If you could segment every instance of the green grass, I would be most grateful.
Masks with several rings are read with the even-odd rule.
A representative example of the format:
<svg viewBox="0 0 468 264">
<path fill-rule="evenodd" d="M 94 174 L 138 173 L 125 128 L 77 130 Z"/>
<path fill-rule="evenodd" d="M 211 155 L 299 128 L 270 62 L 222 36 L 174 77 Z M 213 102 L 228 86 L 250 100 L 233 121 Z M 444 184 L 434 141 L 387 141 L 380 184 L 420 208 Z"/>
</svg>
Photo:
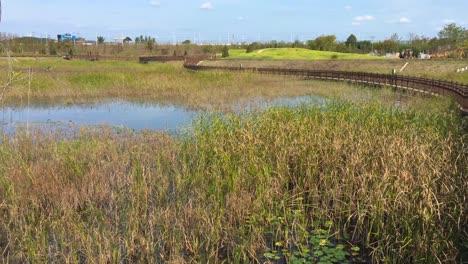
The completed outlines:
<svg viewBox="0 0 468 264">
<path fill-rule="evenodd" d="M 32 104 L 83 104 L 115 99 L 152 103 L 175 104 L 197 109 L 213 110 L 211 109 L 228 110 L 233 107 L 254 101 L 260 98 L 267 100 L 276 98 L 315 95 L 331 99 L 337 99 L 359 103 L 374 101 L 383 102 L 390 106 L 398 101 L 411 107 L 412 104 L 419 108 L 430 111 L 434 109 L 440 109 L 435 105 L 446 105 L 445 100 L 435 99 L 429 102 L 427 97 L 408 97 L 404 94 L 393 92 L 389 89 L 375 89 L 343 83 L 339 83 L 315 81 L 307 81 L 279 76 L 271 76 L 248 73 L 239 73 L 212 71 L 206 72 L 190 72 L 185 70 L 180 63 L 169 63 L 165 64 L 157 63 L 145 65 L 134 62 L 92 62 L 75 60 L 71 61 L 59 60 L 20 60 L 14 63 L 14 67 L 23 77 L 27 77 L 26 69 L 33 67 L 33 77 L 30 90 L 26 79 L 7 89 L 2 104 L 17 106 L 25 105 L 28 101 Z M 6 82 L 6 72 L 0 75 L 0 83 Z"/>
<path fill-rule="evenodd" d="M 207 61 L 203 62 L 204 65 L 223 66 L 232 66 L 237 67 L 241 64 L 245 67 L 269 67 L 295 69 L 327 70 L 346 71 L 370 72 L 391 74 L 393 69 L 396 69 L 400 75 L 418 76 L 428 78 L 444 79 L 454 81 L 468 83 L 468 72 L 460 73 L 455 72 L 459 68 L 468 66 L 467 60 L 405 60 L 395 59 L 373 60 L 354 60 L 352 59 L 340 60 L 255 60 L 246 58 L 239 60 L 229 60 Z M 403 72 L 399 72 L 400 70 L 408 61 L 408 65 Z"/>
<path fill-rule="evenodd" d="M 17 68 L 23 69 L 31 67 L 38 69 L 44 69 L 49 66 L 51 70 L 55 70 L 66 69 L 70 71 L 75 70 L 85 70 L 90 71 L 95 70 L 106 71 L 110 71 L 118 69 L 139 70 L 153 70 L 156 68 L 160 70 L 165 66 L 170 67 L 170 64 L 156 65 L 152 64 L 146 65 L 138 63 L 137 59 L 136 61 L 104 61 L 94 62 L 83 60 L 70 60 L 70 61 L 59 58 L 54 59 L 48 58 L 40 58 L 36 59 L 26 58 L 14 58 L 13 61 L 13 66 Z M 0 66 L 6 66 L 8 62 L 5 58 L 4 60 L 0 60 Z"/>
<path fill-rule="evenodd" d="M 187 72 L 178 64 L 150 64 L 68 61 L 24 61 L 14 66 L 22 68 L 34 67 L 35 73 L 30 91 L 26 83 L 18 83 L 6 92 L 6 103 L 24 101 L 29 91 L 34 101 L 48 99 L 52 102 L 88 102 L 94 99 L 120 98 L 174 103 L 207 109 L 228 107 L 242 99 L 271 98 L 310 94 L 338 100 L 323 107 L 309 106 L 271 109 L 248 113 L 204 116 L 195 123 L 191 134 L 174 136 L 152 131 L 136 132 L 93 128 L 61 132 L 21 131 L 13 135 L 2 135 L 0 142 L 0 255 L 7 263 L 79 262 L 104 263 L 128 262 L 141 263 L 262 263 L 275 260 L 341 263 L 371 261 L 376 263 L 439 262 L 456 262 L 467 249 L 468 232 L 462 224 L 466 221 L 467 120 L 462 118 L 447 99 L 408 96 L 388 89 L 374 89 L 340 83 L 309 81 L 248 73 L 212 72 Z M 37 70 L 48 65 L 55 67 L 49 72 Z"/>
<path fill-rule="evenodd" d="M 193 134 L 180 138 L 150 131 L 139 133 L 125 132 L 118 134 L 110 130 L 84 130 L 64 139 L 60 134 L 24 133 L 2 138 L 0 145 L 0 253 L 6 262 L 82 262 L 105 263 L 128 262 L 153 263 L 263 263 L 276 258 L 287 260 L 340 263 L 371 260 L 377 263 L 437 262 L 456 262 L 468 237 L 466 227 L 460 225 L 466 218 L 466 184 L 467 162 L 465 124 L 458 115 L 448 112 L 428 114 L 411 111 L 405 112 L 380 106 L 333 103 L 322 109 L 312 106 L 272 109 L 247 115 L 207 116 L 196 122 Z"/>
<path fill-rule="evenodd" d="M 257 50 L 250 53 L 241 52 L 244 50 L 230 50 L 230 57 L 227 59 L 236 59 L 271 60 L 328 60 L 332 59 L 339 60 L 347 60 L 351 59 L 362 60 L 379 60 L 385 58 L 359 54 L 345 53 L 334 52 L 324 51 L 318 51 L 306 49 L 298 48 L 269 48 L 267 49 Z"/>
</svg>

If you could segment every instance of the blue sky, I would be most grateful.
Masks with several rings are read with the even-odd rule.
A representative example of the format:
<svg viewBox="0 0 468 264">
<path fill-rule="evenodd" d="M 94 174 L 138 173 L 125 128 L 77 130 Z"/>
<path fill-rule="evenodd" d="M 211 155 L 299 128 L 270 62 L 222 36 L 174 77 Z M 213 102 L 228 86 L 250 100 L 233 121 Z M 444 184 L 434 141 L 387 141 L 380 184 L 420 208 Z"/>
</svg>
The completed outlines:
<svg viewBox="0 0 468 264">
<path fill-rule="evenodd" d="M 119 0 L 2 0 L 3 13 L 0 25 L 0 32 L 39 36 L 54 35 L 59 33 L 74 32 L 86 38 L 91 39 L 100 34 L 108 39 L 124 34 L 133 37 L 141 34 L 154 36 L 160 42 L 182 41 L 186 39 L 204 42 L 211 41 L 260 41 L 297 39 L 304 40 L 311 39 L 324 34 L 336 34 L 340 40 L 344 40 L 349 34 L 354 33 L 360 39 L 383 39 L 396 32 L 405 39 L 410 32 L 430 37 L 435 36 L 445 23 L 455 22 L 468 29 L 468 0 L 388 0 L 384 1 L 368 0 L 351 1 L 347 0 L 282 0 Z"/>
</svg>

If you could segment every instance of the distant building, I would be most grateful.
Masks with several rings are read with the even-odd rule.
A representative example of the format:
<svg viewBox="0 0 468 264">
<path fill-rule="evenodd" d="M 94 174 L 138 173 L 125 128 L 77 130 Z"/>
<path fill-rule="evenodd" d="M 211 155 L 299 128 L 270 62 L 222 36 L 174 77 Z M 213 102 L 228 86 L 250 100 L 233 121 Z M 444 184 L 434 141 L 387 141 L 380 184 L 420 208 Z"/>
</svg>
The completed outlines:
<svg viewBox="0 0 468 264">
<path fill-rule="evenodd" d="M 66 34 L 61 34 L 57 35 L 57 41 L 60 42 L 70 41 L 74 43 L 76 43 L 77 38 L 76 36 L 69 33 L 64 33 Z"/>
<path fill-rule="evenodd" d="M 86 39 L 82 38 L 83 37 L 80 37 L 76 38 L 76 39 L 75 43 L 78 44 L 82 44 L 86 43 Z"/>
<path fill-rule="evenodd" d="M 97 41 L 93 40 L 89 40 L 85 41 L 82 45 L 86 46 L 90 46 L 97 45 Z"/>
<path fill-rule="evenodd" d="M 114 38 L 114 42 L 121 44 L 127 44 L 133 42 L 133 41 L 130 37 L 126 36 L 119 36 Z"/>
</svg>

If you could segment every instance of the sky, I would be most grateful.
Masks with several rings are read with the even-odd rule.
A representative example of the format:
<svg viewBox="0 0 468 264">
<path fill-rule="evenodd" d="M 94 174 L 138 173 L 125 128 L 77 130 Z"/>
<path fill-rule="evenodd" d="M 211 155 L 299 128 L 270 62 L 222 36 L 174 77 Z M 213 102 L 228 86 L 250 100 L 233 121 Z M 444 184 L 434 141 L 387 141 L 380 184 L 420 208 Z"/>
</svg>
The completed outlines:
<svg viewBox="0 0 468 264">
<path fill-rule="evenodd" d="M 446 24 L 454 22 L 468 29 L 468 0 L 358 0 L 354 1 L 342 0 L 174 0 L 2 0 L 2 20 L 0 24 L 0 32 L 12 33 L 22 36 L 53 36 L 64 33 L 71 33 L 89 39 L 95 39 L 99 35 L 109 40 L 122 35 L 133 37 L 143 35 L 153 36 L 160 42 L 180 42 L 186 39 L 196 42 L 217 42 L 221 43 L 281 40 L 285 41 L 298 40 L 305 41 L 321 35 L 334 34 L 341 40 L 345 40 L 350 34 L 354 34 L 361 40 L 382 40 L 397 32 L 402 39 L 407 39 L 409 32 L 433 38 Z"/>
</svg>

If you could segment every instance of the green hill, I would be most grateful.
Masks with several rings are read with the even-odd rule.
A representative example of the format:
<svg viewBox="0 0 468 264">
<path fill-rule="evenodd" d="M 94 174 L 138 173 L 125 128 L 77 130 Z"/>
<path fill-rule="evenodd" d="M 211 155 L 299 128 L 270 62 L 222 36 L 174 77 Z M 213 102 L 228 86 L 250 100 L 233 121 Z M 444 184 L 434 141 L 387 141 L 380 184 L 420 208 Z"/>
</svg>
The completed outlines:
<svg viewBox="0 0 468 264">
<path fill-rule="evenodd" d="M 347 53 L 332 52 L 326 51 L 320 51 L 298 48 L 269 48 L 267 49 L 257 50 L 250 53 L 246 53 L 245 50 L 237 50 L 233 49 L 229 51 L 231 56 L 227 59 L 246 59 L 269 60 L 325 60 L 336 59 L 340 60 L 353 59 L 363 59 L 367 60 L 371 59 L 384 59 L 383 57 L 369 56 L 370 55 Z"/>
</svg>

